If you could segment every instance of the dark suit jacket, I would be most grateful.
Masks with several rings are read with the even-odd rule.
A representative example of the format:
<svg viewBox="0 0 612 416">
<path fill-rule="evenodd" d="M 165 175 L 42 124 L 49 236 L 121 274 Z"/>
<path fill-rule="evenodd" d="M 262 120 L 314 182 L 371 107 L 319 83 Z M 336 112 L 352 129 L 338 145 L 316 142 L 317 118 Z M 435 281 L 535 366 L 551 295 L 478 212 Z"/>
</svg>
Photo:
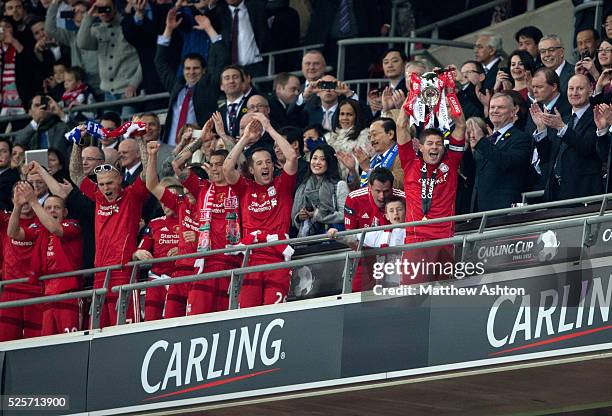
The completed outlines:
<svg viewBox="0 0 612 416">
<path fill-rule="evenodd" d="M 270 108 L 270 120 L 281 127 L 288 126 L 294 126 L 300 128 L 304 128 L 306 125 L 306 119 L 303 112 L 303 106 L 296 106 L 294 102 L 286 108 L 284 106 L 273 92 L 268 96 L 268 100 Z"/>
<path fill-rule="evenodd" d="M 121 169 L 121 174 L 124 179 L 123 179 L 122 183 L 122 187 L 126 187 L 133 184 L 136 179 L 141 173 L 143 169 L 143 165 L 141 164 L 134 172 L 134 173 L 130 175 L 128 175 L 127 179 L 125 176 L 126 169 L 124 168 Z"/>
<path fill-rule="evenodd" d="M 227 119 L 228 111 L 228 107 L 225 102 L 218 110 L 221 114 L 225 129 L 227 134 L 233 137 L 238 137 L 240 132 L 240 120 L 248 111 L 246 104 L 248 99 L 248 98 L 244 96 L 237 111 L 237 115 L 234 123 L 230 126 Z"/>
<path fill-rule="evenodd" d="M 12 211 L 13 207 L 11 196 L 12 194 L 12 189 L 15 183 L 20 180 L 20 176 L 18 170 L 10 168 L 4 172 L 0 174 L 0 210 Z"/>
<path fill-rule="evenodd" d="M 569 63 L 570 62 L 565 61 L 565 64 L 563 68 L 559 77 L 560 79 L 561 88 L 562 94 L 567 94 L 568 84 L 569 80 L 574 74 L 574 66 Z"/>
<path fill-rule="evenodd" d="M 593 118 L 593 111 L 590 107 L 582 116 L 574 128 L 568 128 L 563 137 L 559 138 L 555 129 L 549 129 L 546 137 L 536 143 L 540 159 L 540 166 L 547 179 L 545 190 L 545 200 L 550 201 L 581 197 L 600 194 L 603 190 L 601 175 L 602 162 L 597 147 L 596 127 Z M 557 187 L 554 177 L 554 166 L 557 159 L 560 164 L 561 178 L 560 183 Z M 566 117 L 563 121 L 568 122 L 570 117 Z"/>
<path fill-rule="evenodd" d="M 220 75 L 223 69 L 229 62 L 229 54 L 224 42 L 219 41 L 211 44 L 209 51 L 209 57 L 206 72 L 194 87 L 192 99 L 197 122 L 201 127 L 206 122 L 217 109 L 217 100 L 219 92 Z M 155 63 L 159 77 L 166 90 L 170 92 L 171 97 L 165 125 L 166 127 L 163 140 L 167 144 L 170 128 L 174 116 L 172 108 L 180 92 L 185 87 L 185 79 L 181 76 L 180 78 L 176 76 L 176 68 L 171 68 L 169 63 L 171 60 L 171 48 L 166 46 L 158 45 L 155 59 Z"/>
<path fill-rule="evenodd" d="M 310 105 L 310 103 L 304 104 L 304 111 L 306 115 L 307 125 L 316 124 L 323 124 L 323 110 L 320 104 L 315 106 L 316 105 Z M 340 107 L 340 101 L 338 105 L 332 116 L 332 130 L 336 128 L 336 124 L 333 120 L 337 119 L 336 115 Z"/>
<path fill-rule="evenodd" d="M 485 79 L 482 84 L 482 88 L 486 90 L 491 90 L 494 88 L 498 71 L 500 65 L 504 58 L 500 58 L 490 70 L 486 72 Z"/>
<path fill-rule="evenodd" d="M 564 120 L 568 119 L 572 112 L 572 108 L 569 102 L 568 102 L 566 94 L 562 92 L 560 96 L 554 106 L 561 115 Z M 525 128 L 525 132 L 530 135 L 531 135 L 535 132 L 536 128 L 535 124 L 530 114 L 529 114 Z M 540 108 L 543 108 L 543 104 L 539 103 Z"/>
<path fill-rule="evenodd" d="M 510 207 L 512 203 L 521 202 L 521 194 L 526 188 L 526 177 L 524 173 L 530 165 L 532 145 L 532 138 L 514 126 L 501 137 L 495 146 L 488 137 L 482 138 L 475 147 L 474 154 L 476 174 L 472 198 L 472 211 L 483 211 Z"/>
<path fill-rule="evenodd" d="M 383 24 L 390 23 L 391 11 L 391 0 L 385 0 L 376 1 L 366 0 L 353 0 L 352 7 L 353 12 L 356 22 L 356 34 L 363 37 L 372 36 L 380 36 L 380 29 Z M 313 12 L 304 44 L 309 44 L 326 43 L 332 27 L 335 21 L 338 10 L 339 1 L 335 0 L 312 0 L 311 3 Z"/>
<path fill-rule="evenodd" d="M 473 84 L 469 84 L 466 89 L 461 89 L 457 94 L 462 109 L 466 119 L 473 117 L 479 117 L 484 118 L 484 108 L 482 104 L 479 100 L 476 94 L 475 87 Z"/>
<path fill-rule="evenodd" d="M 266 8 L 266 1 L 260 0 L 245 0 L 244 3 L 247 8 L 256 43 L 260 53 L 266 52 L 270 50 L 271 40 L 267 22 Z M 222 35 L 223 41 L 228 51 L 231 51 L 231 33 L 233 17 L 228 5 L 225 1 L 218 1 L 215 7 L 207 12 L 213 26 L 218 33 Z"/>
</svg>

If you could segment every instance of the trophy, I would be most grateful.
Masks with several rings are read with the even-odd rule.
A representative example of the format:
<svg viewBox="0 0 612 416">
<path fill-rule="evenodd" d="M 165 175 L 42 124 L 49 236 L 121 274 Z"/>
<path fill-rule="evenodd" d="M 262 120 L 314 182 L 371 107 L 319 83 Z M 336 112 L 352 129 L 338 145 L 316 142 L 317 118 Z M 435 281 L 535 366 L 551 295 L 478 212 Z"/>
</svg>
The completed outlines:
<svg viewBox="0 0 612 416">
<path fill-rule="evenodd" d="M 439 129 L 450 129 L 449 108 L 453 118 L 461 115 L 461 108 L 455 93 L 455 82 L 452 70 L 447 69 L 445 70 L 437 70 L 420 75 L 413 73 L 409 82 L 410 89 L 407 101 L 403 109 L 410 118 L 410 123 L 418 125 L 424 123 L 426 128 L 434 127 L 436 118 L 438 122 Z"/>
</svg>

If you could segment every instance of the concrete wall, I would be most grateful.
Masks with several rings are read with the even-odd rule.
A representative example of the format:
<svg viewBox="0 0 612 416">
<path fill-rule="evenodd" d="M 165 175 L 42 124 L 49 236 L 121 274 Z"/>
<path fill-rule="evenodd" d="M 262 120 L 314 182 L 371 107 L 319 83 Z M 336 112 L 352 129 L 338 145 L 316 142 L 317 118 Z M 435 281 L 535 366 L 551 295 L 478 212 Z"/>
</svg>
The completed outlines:
<svg viewBox="0 0 612 416">
<path fill-rule="evenodd" d="M 500 34 L 503 39 L 503 48 L 506 53 L 512 52 L 517 46 L 514 37 L 515 32 L 522 27 L 532 25 L 538 27 L 545 34 L 557 34 L 561 36 L 565 49 L 566 60 L 574 63 L 572 39 L 574 21 L 572 4 L 570 0 L 562 0 L 491 26 L 487 30 Z M 459 65 L 469 59 L 474 59 L 473 50 L 445 47 L 433 47 L 428 50 L 444 65 L 455 64 Z M 475 33 L 455 39 L 458 41 L 475 42 Z"/>
</svg>

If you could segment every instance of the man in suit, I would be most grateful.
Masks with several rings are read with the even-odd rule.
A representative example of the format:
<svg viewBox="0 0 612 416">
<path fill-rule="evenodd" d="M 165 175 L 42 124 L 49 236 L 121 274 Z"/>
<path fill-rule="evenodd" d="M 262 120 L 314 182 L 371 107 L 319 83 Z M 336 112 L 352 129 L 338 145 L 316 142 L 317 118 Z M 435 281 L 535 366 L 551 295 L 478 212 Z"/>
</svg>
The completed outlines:
<svg viewBox="0 0 612 416">
<path fill-rule="evenodd" d="M 571 114 L 564 119 L 559 112 L 549 113 L 542 112 L 538 107 L 533 107 L 532 116 L 537 128 L 535 136 L 540 157 L 540 167 L 545 173 L 547 180 L 545 188 L 545 200 L 551 201 L 589 196 L 602 193 L 603 189 L 601 178 L 602 155 L 598 155 L 597 139 L 593 111 L 588 100 L 592 92 L 592 88 L 589 80 L 584 74 L 573 75 L 569 82 L 568 93 L 568 99 L 571 106 Z"/>
<path fill-rule="evenodd" d="M 217 102 L 219 86 L 219 75 L 229 59 L 227 48 L 209 21 L 205 16 L 197 16 L 198 26 L 194 29 L 206 31 L 212 41 L 209 52 L 209 63 L 208 68 L 203 57 L 197 54 L 187 54 L 183 60 L 183 77 L 177 78 L 176 69 L 170 66 L 171 58 L 170 41 L 173 31 L 180 25 L 180 20 L 176 16 L 177 9 L 173 8 L 168 12 L 165 31 L 158 39 L 158 43 L 155 64 L 162 83 L 171 96 L 165 127 L 163 142 L 172 146 L 177 144 L 177 134 L 183 125 L 189 123 L 196 123 L 203 126 L 217 108 Z"/>
<path fill-rule="evenodd" d="M 141 173 L 143 169 L 138 145 L 134 139 L 126 139 L 120 143 L 118 149 L 120 157 L 121 173 L 123 178 L 122 185 L 124 187 L 131 185 Z"/>
<path fill-rule="evenodd" d="M 540 67 L 534 74 L 531 82 L 533 97 L 535 101 L 532 107 L 536 107 L 546 113 L 553 113 L 558 112 L 565 120 L 571 113 L 571 106 L 562 92 L 559 79 L 555 71 L 545 67 Z M 530 190 L 540 190 L 544 189 L 548 180 L 546 168 L 543 170 L 540 166 L 540 158 L 538 149 L 534 148 L 532 158 L 532 165 L 530 171 Z M 525 128 L 525 132 L 530 135 L 535 135 L 536 129 L 535 121 L 530 113 Z"/>
<path fill-rule="evenodd" d="M 67 120 L 67 116 L 59 106 L 51 97 L 40 95 L 35 95 L 31 102 L 29 113 L 32 119 L 26 127 L 16 133 L 14 141 L 15 144 L 25 145 L 29 150 L 42 149 L 46 149 L 50 147 L 56 148 L 68 158 L 69 152 L 69 143 L 64 136 L 69 130 L 68 125 L 62 120 Z"/>
<path fill-rule="evenodd" d="M 0 210 L 4 210 L 8 211 L 12 210 L 13 205 L 11 199 L 12 189 L 14 185 L 20 178 L 18 170 L 11 168 L 11 160 L 12 144 L 8 138 L 0 138 Z"/>
<path fill-rule="evenodd" d="M 407 60 L 405 53 L 399 49 L 395 48 L 389 48 L 383 55 L 381 63 L 384 75 L 388 80 L 388 85 L 383 85 L 378 89 L 373 89 L 368 92 L 368 105 L 374 118 L 380 117 L 380 113 L 382 109 L 382 104 L 381 95 L 386 88 L 390 88 L 391 92 L 400 91 L 407 95 L 407 89 L 405 75 L 405 67 Z"/>
<path fill-rule="evenodd" d="M 469 122 L 467 137 L 470 137 L 470 143 L 474 156 L 476 168 L 476 174 L 472 198 L 472 212 L 485 211 L 510 207 L 514 203 L 521 201 L 521 194 L 525 189 L 526 182 L 524 173 L 529 166 L 531 151 L 531 138 L 513 125 L 518 109 L 510 95 L 503 93 L 495 93 L 490 101 L 489 117 L 494 127 L 494 131 L 492 135 L 484 137 L 483 130 Z"/>
<path fill-rule="evenodd" d="M 404 189 L 404 174 L 397 148 L 397 130 L 395 121 L 389 118 L 380 118 L 375 120 L 370 124 L 369 131 L 370 144 L 376 153 L 370 160 L 359 160 L 360 166 L 362 170 L 360 181 L 360 187 L 367 186 L 370 173 L 375 169 L 381 167 L 388 169 L 393 173 L 394 178 L 393 187 L 397 189 Z"/>
<path fill-rule="evenodd" d="M 300 82 L 297 76 L 284 72 L 279 74 L 274 78 L 273 91 L 268 97 L 268 101 L 270 106 L 270 119 L 275 122 L 281 127 L 290 125 L 302 128 L 306 126 L 301 107 L 295 105 L 297 98 L 300 93 Z"/>
<path fill-rule="evenodd" d="M 574 73 L 574 67 L 564 59 L 564 49 L 560 37 L 557 35 L 552 34 L 543 37 L 539 42 L 538 47 L 543 65 L 555 71 L 559 77 L 561 86 L 561 91 L 567 91 L 567 88 L 569 80 Z"/>
<path fill-rule="evenodd" d="M 314 83 L 324 75 L 326 66 L 326 61 L 322 51 L 312 49 L 305 52 L 302 58 L 301 66 L 301 70 L 305 80 L 302 91 L 298 96 L 296 100 L 296 105 L 301 106 L 307 102 L 313 100 L 317 102 L 318 98 L 315 94 L 311 94 L 312 88 L 306 91 L 310 85 Z"/>
<path fill-rule="evenodd" d="M 335 113 L 338 109 L 339 100 L 350 97 L 354 94 L 345 84 L 339 83 L 335 77 L 331 75 L 324 75 L 320 80 L 315 83 L 309 84 L 308 90 L 310 90 L 310 94 L 317 94 L 321 102 L 317 105 L 313 102 L 309 102 L 304 106 L 304 110 L 308 118 L 307 124 L 313 124 L 318 123 L 322 124 L 325 129 L 330 131 L 334 129 L 333 121 Z M 326 82 L 333 83 L 336 85 L 336 89 L 326 88 L 322 88 L 319 86 Z"/>
<path fill-rule="evenodd" d="M 231 64 L 244 66 L 252 76 L 263 76 L 267 71 L 260 53 L 269 52 L 271 41 L 265 8 L 266 2 L 262 0 L 213 0 L 210 5 L 208 14 L 214 26 L 222 36 L 222 41 L 230 52 Z"/>
<path fill-rule="evenodd" d="M 480 62 L 471 60 L 466 62 L 460 67 L 461 83 L 462 85 L 457 84 L 458 91 L 457 94 L 461 107 L 466 119 L 472 117 L 479 117 L 484 118 L 484 109 L 483 105 L 480 101 L 476 92 L 479 90 L 482 92 L 482 85 L 485 79 L 484 68 Z"/>
<path fill-rule="evenodd" d="M 386 35 L 391 18 L 391 0 L 374 1 L 368 0 L 311 0 L 312 12 L 309 28 L 305 40 L 305 44 L 325 44 L 325 54 L 331 66 L 336 66 L 338 40 L 359 37 L 370 37 Z M 376 46 L 369 47 L 355 46 L 347 49 L 347 61 L 352 63 L 346 67 L 345 79 L 366 78 L 369 63 L 367 58 L 371 56 L 380 56 L 380 49 Z"/>
<path fill-rule="evenodd" d="M 155 113 L 145 113 L 135 118 L 135 121 L 139 121 L 146 124 L 146 132 L 143 137 L 146 142 L 155 141 L 159 142 L 161 129 L 161 126 L 159 118 Z M 173 175 L 172 169 L 164 170 L 163 167 L 164 163 L 172 154 L 174 147 L 160 141 L 160 146 L 158 151 L 157 164 L 156 169 L 160 177 L 170 176 Z"/>
<path fill-rule="evenodd" d="M 478 34 L 474 47 L 475 59 L 484 66 L 485 74 L 485 79 L 483 82 L 483 89 L 488 90 L 492 90 L 495 84 L 497 74 L 502 58 L 500 55 L 502 51 L 502 37 L 492 32 L 482 32 Z"/>
<path fill-rule="evenodd" d="M 221 75 L 221 90 L 225 95 L 225 103 L 218 109 L 221 115 L 224 123 L 225 131 L 232 137 L 239 137 L 240 121 L 243 116 L 248 110 L 246 106 L 246 98 L 243 92 L 243 87 L 245 79 L 241 67 L 234 65 L 229 65 L 222 70 Z"/>
</svg>

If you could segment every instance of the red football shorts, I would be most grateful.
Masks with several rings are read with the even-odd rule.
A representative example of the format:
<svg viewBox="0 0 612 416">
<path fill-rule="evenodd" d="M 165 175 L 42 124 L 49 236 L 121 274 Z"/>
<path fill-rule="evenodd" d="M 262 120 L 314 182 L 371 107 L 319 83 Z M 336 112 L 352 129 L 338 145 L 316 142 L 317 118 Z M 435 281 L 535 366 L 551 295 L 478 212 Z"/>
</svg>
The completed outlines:
<svg viewBox="0 0 612 416">
<path fill-rule="evenodd" d="M 42 315 L 43 308 L 42 304 L 0 309 L 0 341 L 6 341 L 40 336 Z M 0 302 L 5 302 L 30 298 L 35 296 L 27 294 L 3 291 L 0 295 Z"/>
<path fill-rule="evenodd" d="M 245 275 L 241 287 L 239 297 L 239 307 L 244 308 L 269 304 L 285 303 L 289 288 L 290 280 L 290 269 L 279 269 L 263 272 L 256 272 Z M 268 264 L 275 262 L 283 262 L 283 258 L 272 260 L 268 257 L 263 258 L 251 257 L 248 266 Z"/>
<path fill-rule="evenodd" d="M 171 318 L 183 316 L 186 316 L 187 297 L 192 284 L 190 283 L 182 283 L 180 284 L 175 284 L 169 285 L 167 292 L 164 318 Z M 194 269 L 179 269 L 174 272 L 171 277 L 176 278 L 195 274 Z"/>
<path fill-rule="evenodd" d="M 415 268 L 410 267 L 411 273 L 402 275 L 401 280 L 401 284 L 415 284 L 435 281 L 448 279 L 450 276 L 444 274 L 445 265 L 449 263 L 454 263 L 454 245 L 439 246 L 424 248 L 420 248 L 404 251 L 402 259 L 404 265 L 408 262 L 416 264 L 421 262 L 421 265 L 415 273 Z M 431 241 L 427 239 L 412 237 L 406 244 L 427 241 Z"/>
<path fill-rule="evenodd" d="M 230 282 L 230 277 L 220 278 L 204 280 L 199 282 L 194 282 L 188 295 L 187 306 L 187 315 L 192 315 L 227 310 L 229 305 L 229 301 L 228 290 Z M 232 268 L 232 264 L 223 264 L 216 262 L 205 263 L 203 273 L 208 273 L 226 270 Z"/>
<path fill-rule="evenodd" d="M 64 333 L 76 332 L 79 328 L 79 306 L 78 299 L 72 299 L 59 302 L 55 302 L 44 305 L 44 310 L 42 316 L 42 326 L 41 335 L 43 336 Z"/>
<path fill-rule="evenodd" d="M 106 294 L 105 301 L 101 311 L 100 320 L 100 328 L 116 325 L 117 317 L 117 308 L 118 292 L 113 292 L 111 289 L 117 286 L 128 284 L 131 276 L 131 270 L 127 269 L 120 270 L 112 270 L 110 278 L 108 291 Z M 94 277 L 94 288 L 102 288 L 105 280 L 105 272 L 97 272 Z M 128 297 L 130 302 L 127 309 L 126 318 L 126 322 L 129 323 L 133 322 L 134 314 L 133 306 L 131 303 L 131 297 Z"/>
</svg>

